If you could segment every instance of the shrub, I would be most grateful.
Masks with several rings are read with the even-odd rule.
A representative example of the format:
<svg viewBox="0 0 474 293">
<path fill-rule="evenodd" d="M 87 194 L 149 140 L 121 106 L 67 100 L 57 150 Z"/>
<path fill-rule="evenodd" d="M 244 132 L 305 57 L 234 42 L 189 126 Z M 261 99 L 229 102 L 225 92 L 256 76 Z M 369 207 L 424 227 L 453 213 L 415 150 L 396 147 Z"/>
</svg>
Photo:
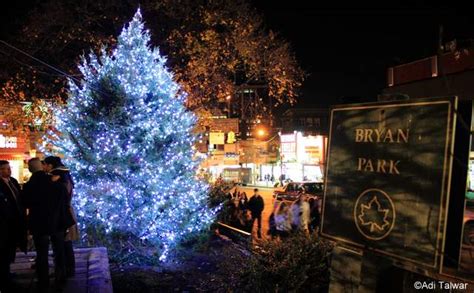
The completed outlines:
<svg viewBox="0 0 474 293">
<path fill-rule="evenodd" d="M 232 210 L 230 207 L 231 200 L 231 196 L 230 192 L 233 186 L 233 184 L 220 181 L 213 184 L 210 189 L 208 200 L 208 204 L 209 208 L 213 209 L 219 207 L 221 207 L 215 218 L 215 221 L 221 221 L 225 222 L 225 221 L 229 216 Z"/>
<path fill-rule="evenodd" d="M 308 236 L 301 233 L 297 233 L 282 241 L 271 241 L 265 242 L 254 251 L 248 266 L 244 267 L 241 273 L 241 281 L 239 288 L 245 292 L 286 292 L 290 291 L 295 292 L 323 292 L 327 290 L 329 283 L 329 257 L 333 245 L 326 241 L 322 240 L 315 234 Z"/>
</svg>

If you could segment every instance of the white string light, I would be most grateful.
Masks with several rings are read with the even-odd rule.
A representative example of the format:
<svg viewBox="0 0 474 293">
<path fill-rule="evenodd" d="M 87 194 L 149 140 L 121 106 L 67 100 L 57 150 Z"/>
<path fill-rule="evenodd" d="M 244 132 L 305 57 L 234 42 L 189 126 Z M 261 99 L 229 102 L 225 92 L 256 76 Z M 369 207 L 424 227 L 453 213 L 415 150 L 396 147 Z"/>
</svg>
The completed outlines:
<svg viewBox="0 0 474 293">
<path fill-rule="evenodd" d="M 149 49 L 150 34 L 144 27 L 139 9 L 132 20 L 119 36 L 117 46 L 110 54 L 106 54 L 104 49 L 99 57 L 91 53 L 87 58 L 83 58 L 79 68 L 83 76 L 82 82 L 78 84 L 69 79 L 69 98 L 66 106 L 56 110 L 57 130 L 63 134 L 59 137 L 49 136 L 49 141 L 63 154 L 76 182 L 75 201 L 81 227 L 102 225 L 108 233 L 119 232 L 130 233 L 160 248 L 160 260 L 164 260 L 172 248 L 188 235 L 202 230 L 212 222 L 216 211 L 207 209 L 208 185 L 195 178 L 198 163 L 193 146 L 197 138 L 192 131 L 197 118 L 184 107 L 185 96 L 178 93 L 179 88 L 165 65 L 166 59 L 160 55 L 158 49 Z"/>
</svg>

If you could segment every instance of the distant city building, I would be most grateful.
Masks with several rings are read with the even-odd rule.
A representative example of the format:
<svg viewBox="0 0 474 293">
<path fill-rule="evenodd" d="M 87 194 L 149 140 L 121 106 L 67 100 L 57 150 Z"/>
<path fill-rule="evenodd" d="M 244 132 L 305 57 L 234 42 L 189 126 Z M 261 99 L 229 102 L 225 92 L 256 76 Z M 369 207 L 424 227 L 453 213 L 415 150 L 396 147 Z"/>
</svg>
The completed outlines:
<svg viewBox="0 0 474 293">
<path fill-rule="evenodd" d="M 379 97 L 379 101 L 385 101 L 409 99 L 429 97 L 456 96 L 459 98 L 461 107 L 472 107 L 471 102 L 474 98 L 474 40 L 459 41 L 455 40 L 444 45 L 441 52 L 433 56 L 393 67 L 388 68 L 387 73 L 387 86 Z M 471 121 L 471 148 L 469 168 L 469 178 L 468 189 L 474 189 L 474 145 L 472 142 L 472 135 L 474 127 L 474 118 Z"/>
<path fill-rule="evenodd" d="M 474 42 L 471 40 L 460 46 L 454 41 L 449 43 L 444 46 L 446 52 L 442 52 L 437 55 L 392 67 L 388 68 L 387 73 L 387 88 L 383 89 L 383 94 L 379 96 L 379 101 L 442 96 L 457 96 L 462 100 L 472 100 L 474 96 Z"/>
<path fill-rule="evenodd" d="M 20 132 L 11 129 L 6 121 L 5 116 L 7 109 L 6 107 L 0 105 L 0 160 L 5 160 L 9 161 L 12 172 L 12 177 L 16 178 L 20 183 L 24 183 L 29 176 L 31 175 L 27 167 L 27 160 L 37 155 L 37 152 L 35 148 L 35 143 L 38 139 L 35 135 L 35 133 L 30 133 Z"/>
<path fill-rule="evenodd" d="M 228 118 L 224 115 L 215 115 L 211 120 L 203 137 L 197 145 L 197 149 L 208 157 L 202 162 L 201 167 L 209 172 L 214 179 L 221 177 L 225 180 L 260 185 L 274 185 L 282 176 L 295 181 L 310 180 L 323 180 L 325 156 L 328 134 L 328 109 L 320 107 L 297 107 L 286 110 L 281 116 L 274 127 L 272 122 L 264 118 L 258 118 L 245 128 L 240 127 L 243 121 L 238 118 Z M 247 131 L 243 135 L 242 131 Z"/>
<path fill-rule="evenodd" d="M 285 111 L 282 115 L 280 119 L 280 125 L 282 133 L 290 133 L 294 131 L 298 131 L 302 132 L 307 135 L 322 135 L 327 136 L 329 129 L 329 120 L 328 118 L 329 112 L 328 108 L 318 107 L 299 107 L 291 108 Z"/>
<path fill-rule="evenodd" d="M 280 124 L 281 125 L 280 138 L 281 143 L 280 150 L 280 172 L 283 178 L 295 181 L 312 180 L 322 180 L 324 176 L 325 157 L 328 137 L 329 125 L 329 109 L 321 107 L 295 107 L 287 110 L 282 114 Z"/>
</svg>

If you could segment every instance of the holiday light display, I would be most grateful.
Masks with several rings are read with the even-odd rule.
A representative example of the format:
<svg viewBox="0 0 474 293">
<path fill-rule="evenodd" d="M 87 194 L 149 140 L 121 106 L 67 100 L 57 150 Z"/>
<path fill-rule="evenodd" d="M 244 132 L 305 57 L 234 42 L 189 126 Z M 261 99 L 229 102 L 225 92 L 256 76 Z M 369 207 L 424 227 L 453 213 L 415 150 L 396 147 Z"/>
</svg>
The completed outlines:
<svg viewBox="0 0 474 293">
<path fill-rule="evenodd" d="M 80 84 L 70 80 L 68 105 L 56 111 L 56 127 L 58 131 L 51 134 L 46 140 L 55 146 L 56 151 L 63 153 L 67 164 L 75 180 L 74 204 L 77 211 L 80 225 L 85 232 L 94 227 L 107 233 L 121 233 L 132 236 L 158 248 L 160 260 L 164 260 L 173 247 L 188 236 L 205 229 L 213 220 L 215 212 L 207 207 L 208 185 L 196 178 L 198 163 L 195 158 L 194 142 L 196 138 L 192 131 L 196 121 L 195 116 L 184 108 L 185 96 L 178 92 L 179 88 L 165 66 L 165 57 L 161 56 L 157 48 L 149 48 L 150 33 L 145 29 L 139 9 L 130 23 L 123 30 L 118 38 L 117 47 L 109 52 L 104 48 L 99 56 L 92 53 L 79 66 L 84 78 Z M 87 238 L 93 235 L 83 235 Z"/>
</svg>

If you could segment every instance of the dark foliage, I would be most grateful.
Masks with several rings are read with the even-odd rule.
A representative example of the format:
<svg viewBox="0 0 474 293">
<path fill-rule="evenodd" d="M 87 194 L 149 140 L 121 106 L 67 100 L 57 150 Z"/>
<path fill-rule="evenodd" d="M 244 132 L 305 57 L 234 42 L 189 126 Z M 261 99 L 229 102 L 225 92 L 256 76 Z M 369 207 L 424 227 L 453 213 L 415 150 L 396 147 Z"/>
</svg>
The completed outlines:
<svg viewBox="0 0 474 293">
<path fill-rule="evenodd" d="M 329 284 L 329 256 L 332 250 L 332 244 L 319 238 L 315 233 L 309 236 L 303 234 L 296 234 L 291 236 L 283 241 L 272 241 L 264 242 L 261 246 L 256 248 L 248 266 L 242 270 L 239 291 L 248 292 L 326 292 Z"/>
</svg>

